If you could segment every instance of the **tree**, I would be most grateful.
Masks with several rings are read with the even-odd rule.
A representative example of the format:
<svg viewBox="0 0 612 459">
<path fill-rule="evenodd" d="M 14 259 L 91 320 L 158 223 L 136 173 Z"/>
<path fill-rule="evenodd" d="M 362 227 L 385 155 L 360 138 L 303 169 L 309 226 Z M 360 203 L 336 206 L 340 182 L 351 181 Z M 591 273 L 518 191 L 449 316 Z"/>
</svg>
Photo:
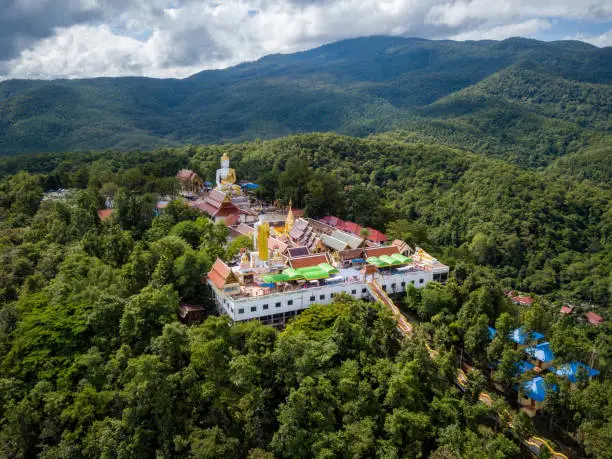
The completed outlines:
<svg viewBox="0 0 612 459">
<path fill-rule="evenodd" d="M 130 345 L 136 349 L 142 350 L 148 346 L 151 338 L 159 335 L 162 331 L 164 325 L 175 320 L 178 306 L 178 296 L 171 286 L 167 285 L 160 288 L 146 287 L 137 295 L 130 298 L 126 305 L 120 324 L 120 332 L 123 342 Z"/>
</svg>

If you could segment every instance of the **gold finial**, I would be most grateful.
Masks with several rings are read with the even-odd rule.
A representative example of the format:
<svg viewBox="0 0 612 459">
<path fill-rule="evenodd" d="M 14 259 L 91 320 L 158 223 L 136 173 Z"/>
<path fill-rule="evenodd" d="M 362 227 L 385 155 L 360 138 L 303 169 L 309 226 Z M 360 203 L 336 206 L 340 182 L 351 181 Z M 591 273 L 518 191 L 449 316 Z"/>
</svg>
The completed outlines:
<svg viewBox="0 0 612 459">
<path fill-rule="evenodd" d="M 230 159 L 228 155 L 226 154 L 228 153 L 224 153 L 221 158 L 221 161 L 228 161 Z"/>
</svg>

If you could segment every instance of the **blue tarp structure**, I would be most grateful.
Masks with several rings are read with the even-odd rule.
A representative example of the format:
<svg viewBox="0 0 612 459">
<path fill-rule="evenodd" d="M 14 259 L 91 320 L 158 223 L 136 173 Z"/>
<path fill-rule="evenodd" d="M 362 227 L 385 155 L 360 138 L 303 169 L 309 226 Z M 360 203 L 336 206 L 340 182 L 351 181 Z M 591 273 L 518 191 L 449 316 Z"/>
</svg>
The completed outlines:
<svg viewBox="0 0 612 459">
<path fill-rule="evenodd" d="M 524 360 L 519 362 L 516 365 L 516 367 L 521 374 L 526 373 L 526 372 L 534 369 L 535 367 L 534 365 Z"/>
<path fill-rule="evenodd" d="M 523 345 L 532 340 L 538 340 L 544 338 L 544 335 L 538 332 L 533 331 L 530 338 L 527 337 L 527 335 L 522 327 L 520 327 L 511 332 L 510 337 L 511 340 L 520 345 Z"/>
<path fill-rule="evenodd" d="M 264 283 L 260 284 L 261 287 L 265 287 L 272 288 L 276 287 L 276 284 L 272 283 Z"/>
<path fill-rule="evenodd" d="M 572 383 L 576 383 L 579 372 L 583 372 L 589 378 L 600 374 L 600 372 L 580 362 L 571 362 L 561 366 L 557 368 L 552 367 L 550 370 L 555 373 L 559 376 L 565 377 L 571 381 Z"/>
<path fill-rule="evenodd" d="M 213 183 L 209 181 L 205 181 L 204 184 L 205 186 L 209 187 L 213 186 Z"/>
<path fill-rule="evenodd" d="M 497 330 L 490 326 L 488 326 L 489 338 L 491 340 L 493 340 L 497 332 L 495 331 Z"/>
<path fill-rule="evenodd" d="M 551 362 L 554 358 L 554 354 L 548 342 L 544 342 L 533 347 L 526 348 L 525 352 L 534 358 L 543 362 Z"/>
<path fill-rule="evenodd" d="M 548 387 L 543 377 L 537 376 L 530 380 L 523 383 L 523 388 L 525 395 L 529 398 L 538 402 L 543 402 L 546 396 L 547 390 L 552 390 L 556 392 L 558 390 L 557 386 Z M 518 390 L 518 386 L 514 388 Z"/>
<path fill-rule="evenodd" d="M 243 187 L 243 188 L 252 190 L 255 189 L 259 188 L 259 185 L 252 183 L 247 183 L 241 186 Z"/>
</svg>

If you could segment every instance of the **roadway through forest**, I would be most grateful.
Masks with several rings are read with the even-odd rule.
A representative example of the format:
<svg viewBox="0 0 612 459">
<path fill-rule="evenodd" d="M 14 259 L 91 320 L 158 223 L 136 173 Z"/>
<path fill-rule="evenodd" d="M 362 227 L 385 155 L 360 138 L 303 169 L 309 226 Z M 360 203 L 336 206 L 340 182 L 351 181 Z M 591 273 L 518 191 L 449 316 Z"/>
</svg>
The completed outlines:
<svg viewBox="0 0 612 459">
<path fill-rule="evenodd" d="M 367 282 L 369 293 L 391 311 L 398 324 L 398 328 L 404 336 L 410 336 L 414 333 L 412 326 L 387 294 L 375 280 Z M 566 455 L 555 450 L 552 446 L 550 441 L 540 437 L 533 436 L 523 441 L 523 444 L 531 451 L 535 454 L 539 455 L 541 449 L 545 447 L 548 451 L 551 457 L 557 459 L 570 459 Z M 463 392 L 467 389 L 468 381 L 468 376 L 460 367 L 457 371 L 456 382 Z M 488 393 L 483 391 L 479 395 L 479 400 L 483 403 L 490 407 L 494 404 L 491 397 Z M 432 358 L 436 356 L 438 352 L 426 343 L 427 350 Z M 507 425 L 512 428 L 511 421 Z"/>
</svg>

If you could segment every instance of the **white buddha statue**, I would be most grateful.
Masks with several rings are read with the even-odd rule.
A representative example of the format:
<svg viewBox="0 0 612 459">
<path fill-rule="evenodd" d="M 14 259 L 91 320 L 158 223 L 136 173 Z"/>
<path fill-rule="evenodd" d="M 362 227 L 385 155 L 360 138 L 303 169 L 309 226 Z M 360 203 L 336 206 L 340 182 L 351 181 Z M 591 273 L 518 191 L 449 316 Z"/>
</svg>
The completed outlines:
<svg viewBox="0 0 612 459">
<path fill-rule="evenodd" d="M 216 180 L 217 188 L 221 191 L 228 192 L 233 190 L 239 192 L 240 188 L 236 183 L 236 175 L 235 170 L 229 167 L 230 163 L 229 158 L 227 154 L 223 154 L 221 158 L 221 167 L 216 172 Z"/>
</svg>

